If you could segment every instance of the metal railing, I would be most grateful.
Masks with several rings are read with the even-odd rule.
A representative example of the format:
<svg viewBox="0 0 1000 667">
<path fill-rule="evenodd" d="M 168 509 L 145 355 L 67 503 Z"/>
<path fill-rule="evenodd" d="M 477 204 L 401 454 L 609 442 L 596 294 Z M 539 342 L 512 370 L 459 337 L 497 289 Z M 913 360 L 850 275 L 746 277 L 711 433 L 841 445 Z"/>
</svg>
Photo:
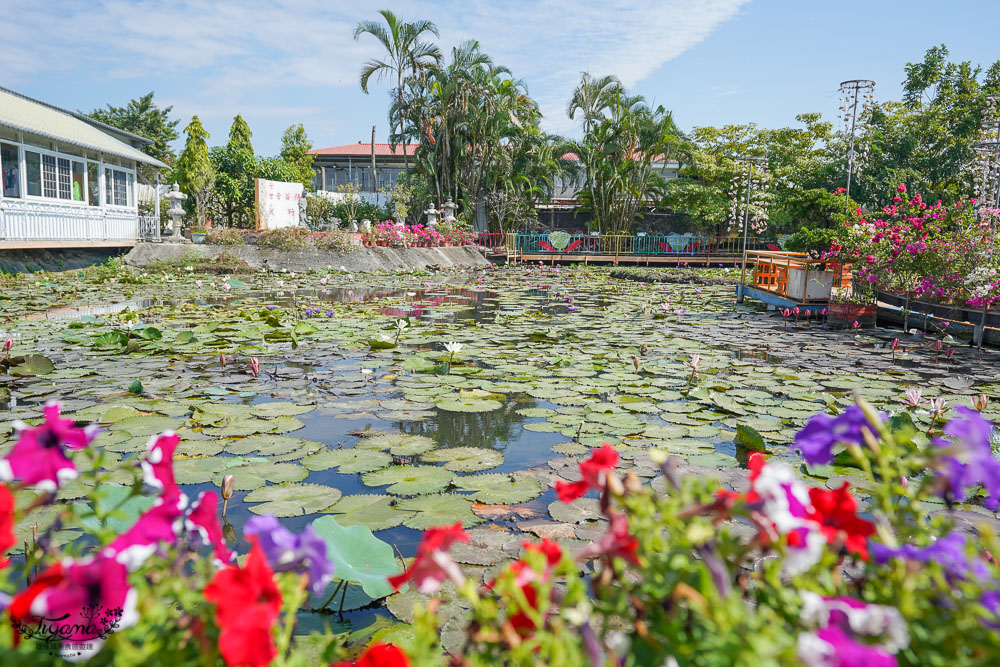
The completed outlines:
<svg viewBox="0 0 1000 667">
<path fill-rule="evenodd" d="M 688 235 L 674 234 L 570 234 L 557 236 L 555 246 L 549 232 L 479 232 L 474 242 L 483 251 L 489 254 L 611 255 L 676 256 L 733 256 L 742 254 L 742 238 L 737 236 Z M 762 238 L 748 240 L 748 250 L 777 249 L 777 239 Z"/>
<path fill-rule="evenodd" d="M 161 234 L 160 219 L 154 215 L 140 215 L 138 219 L 138 238 L 145 241 L 158 240 Z"/>
</svg>

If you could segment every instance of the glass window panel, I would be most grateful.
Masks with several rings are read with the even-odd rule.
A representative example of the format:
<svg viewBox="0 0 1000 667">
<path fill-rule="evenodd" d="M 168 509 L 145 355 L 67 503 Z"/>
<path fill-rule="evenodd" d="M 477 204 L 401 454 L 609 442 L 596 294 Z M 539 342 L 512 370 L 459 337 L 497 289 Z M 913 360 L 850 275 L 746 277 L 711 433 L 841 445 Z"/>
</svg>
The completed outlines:
<svg viewBox="0 0 1000 667">
<path fill-rule="evenodd" d="M 42 154 L 42 174 L 43 196 L 53 198 L 57 198 L 57 178 L 56 159 L 53 155 Z"/>
<path fill-rule="evenodd" d="M 127 206 L 127 195 L 126 176 L 125 172 L 118 170 L 112 170 L 114 182 L 113 195 L 114 193 L 114 204 L 117 206 Z"/>
<path fill-rule="evenodd" d="M 26 175 L 27 184 L 26 189 L 28 195 L 33 196 L 41 196 L 42 192 L 41 165 L 41 157 L 39 153 L 32 151 L 25 151 Z"/>
<path fill-rule="evenodd" d="M 58 184 L 59 198 L 68 200 L 72 198 L 71 175 L 70 160 L 61 158 L 57 158 L 57 164 Z"/>
<path fill-rule="evenodd" d="M 104 201 L 106 206 L 113 204 L 113 183 L 112 170 L 107 168 L 105 170 L 105 197 Z"/>
<path fill-rule="evenodd" d="M 135 176 L 131 173 L 127 173 L 128 201 L 128 207 L 136 207 L 135 198 Z"/>
<path fill-rule="evenodd" d="M 91 206 L 100 206 L 100 191 L 99 164 L 90 161 L 87 165 L 88 190 L 89 194 L 88 201 Z"/>
<path fill-rule="evenodd" d="M 81 202 L 85 201 L 85 191 L 86 193 L 85 180 L 84 163 L 77 161 L 72 161 L 72 197 L 73 201 Z"/>
<path fill-rule="evenodd" d="M 18 198 L 21 196 L 20 191 L 20 172 L 19 151 L 17 146 L 9 144 L 0 144 L 0 182 L 2 182 L 2 191 L 4 197 Z"/>
</svg>

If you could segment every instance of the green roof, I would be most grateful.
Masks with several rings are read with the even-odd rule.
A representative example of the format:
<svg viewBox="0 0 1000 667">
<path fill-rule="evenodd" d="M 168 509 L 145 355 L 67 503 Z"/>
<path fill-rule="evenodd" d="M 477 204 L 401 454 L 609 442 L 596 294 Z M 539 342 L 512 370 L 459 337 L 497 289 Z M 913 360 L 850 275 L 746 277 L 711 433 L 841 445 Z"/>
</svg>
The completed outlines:
<svg viewBox="0 0 1000 667">
<path fill-rule="evenodd" d="M 148 144 L 150 140 L 113 128 L 108 128 L 108 132 L 99 129 L 97 121 L 83 120 L 79 115 L 0 87 L 0 125 L 92 150 L 160 167 L 168 167 L 163 163 L 107 133 L 112 131 L 125 136 L 132 136 Z"/>
</svg>

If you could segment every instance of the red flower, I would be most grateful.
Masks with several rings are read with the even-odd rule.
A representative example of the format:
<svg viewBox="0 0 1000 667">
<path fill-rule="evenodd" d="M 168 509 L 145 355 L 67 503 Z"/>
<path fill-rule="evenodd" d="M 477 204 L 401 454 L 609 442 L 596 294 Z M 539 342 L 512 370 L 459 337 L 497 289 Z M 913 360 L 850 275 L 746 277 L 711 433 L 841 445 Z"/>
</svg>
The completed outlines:
<svg viewBox="0 0 1000 667">
<path fill-rule="evenodd" d="M 234 565 L 220 570 L 205 588 L 203 593 L 206 600 L 216 605 L 216 622 L 220 629 L 219 648 L 226 663 L 232 666 L 262 667 L 269 664 L 277 653 L 271 630 L 281 611 L 282 598 L 264 554 L 255 537 L 250 537 L 252 547 L 244 568 Z"/>
<path fill-rule="evenodd" d="M 404 651 L 391 644 L 373 644 L 360 655 L 356 661 L 341 661 L 330 666 L 332 667 L 410 667 L 411 663 Z"/>
<path fill-rule="evenodd" d="M 0 569 L 6 567 L 9 563 L 8 559 L 3 558 L 3 554 L 17 541 L 13 531 L 15 502 L 13 495 L 5 485 L 0 485 Z"/>
<path fill-rule="evenodd" d="M 810 488 L 809 495 L 813 510 L 808 517 L 821 525 L 820 529 L 828 543 L 832 543 L 842 536 L 846 549 L 868 561 L 867 538 L 875 532 L 873 524 L 857 516 L 857 502 L 849 490 L 849 485 L 846 481 L 839 489 L 829 490 Z"/>
<path fill-rule="evenodd" d="M 605 556 L 609 558 L 620 557 L 637 566 L 639 562 L 637 555 L 638 543 L 636 538 L 630 534 L 628 518 L 620 513 L 611 517 L 609 531 L 596 542 L 592 542 L 581 552 L 580 557 L 585 558 L 596 556 Z"/>
<path fill-rule="evenodd" d="M 598 489 L 603 488 L 604 484 L 602 473 L 614 469 L 617 465 L 619 458 L 618 454 L 611 445 L 606 443 L 599 449 L 594 449 L 590 458 L 581 462 L 579 466 L 582 477 L 580 481 L 572 483 L 557 481 L 555 486 L 556 494 L 560 501 L 567 503 L 582 497 L 591 489 Z"/>
<path fill-rule="evenodd" d="M 454 542 L 469 542 L 470 538 L 461 527 L 461 522 L 456 522 L 453 526 L 433 527 L 425 531 L 415 559 L 407 570 L 401 574 L 388 578 L 388 582 L 397 590 L 405 583 L 413 581 L 420 592 L 427 594 L 433 594 L 439 590 L 443 581 L 448 577 L 457 583 L 465 581 L 457 565 L 448 554 L 448 550 Z"/>
</svg>

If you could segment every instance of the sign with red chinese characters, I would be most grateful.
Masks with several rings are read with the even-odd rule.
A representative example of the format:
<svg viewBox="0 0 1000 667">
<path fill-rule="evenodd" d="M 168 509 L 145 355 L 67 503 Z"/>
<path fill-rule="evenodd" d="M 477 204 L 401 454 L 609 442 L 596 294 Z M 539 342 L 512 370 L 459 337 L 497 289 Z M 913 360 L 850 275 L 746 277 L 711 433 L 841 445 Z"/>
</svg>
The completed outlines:
<svg viewBox="0 0 1000 667">
<path fill-rule="evenodd" d="M 299 222 L 300 199 L 304 196 L 302 183 L 281 182 L 262 179 L 255 179 L 255 204 L 257 229 L 268 230 L 298 226 Z"/>
</svg>

